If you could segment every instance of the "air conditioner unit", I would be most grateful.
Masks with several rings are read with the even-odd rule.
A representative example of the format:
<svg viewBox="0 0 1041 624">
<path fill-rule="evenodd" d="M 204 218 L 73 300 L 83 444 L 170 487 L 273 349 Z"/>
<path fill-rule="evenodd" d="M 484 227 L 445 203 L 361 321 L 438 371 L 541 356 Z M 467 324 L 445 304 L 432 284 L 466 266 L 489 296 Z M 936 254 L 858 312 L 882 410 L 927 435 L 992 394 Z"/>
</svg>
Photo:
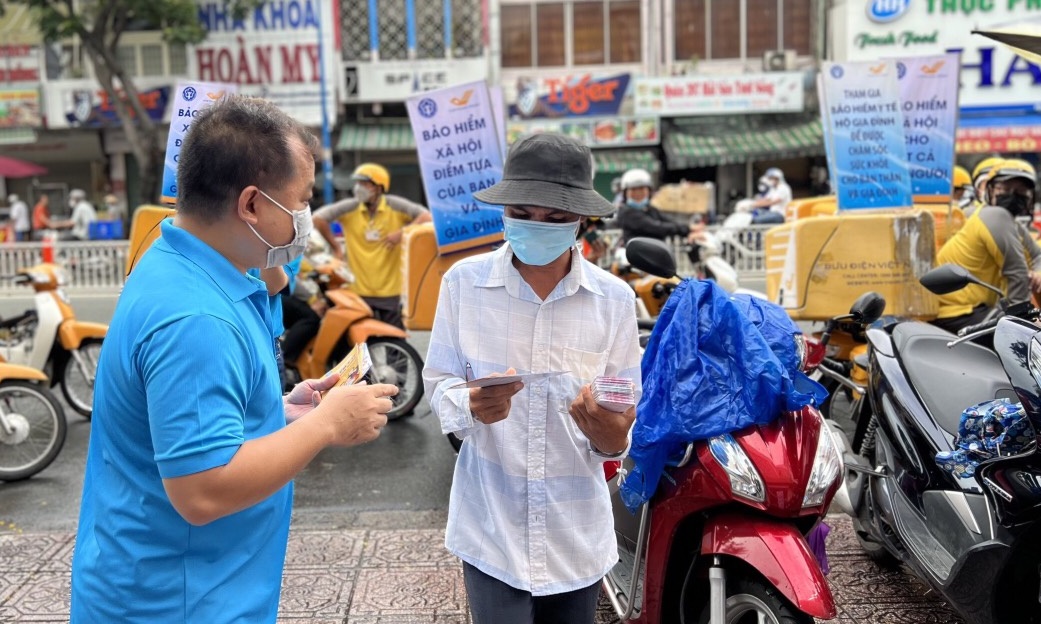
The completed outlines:
<svg viewBox="0 0 1041 624">
<path fill-rule="evenodd" d="M 796 58 L 796 52 L 793 50 L 769 50 L 764 53 L 763 60 L 763 70 L 768 72 L 777 71 L 790 71 L 795 68 Z"/>
</svg>

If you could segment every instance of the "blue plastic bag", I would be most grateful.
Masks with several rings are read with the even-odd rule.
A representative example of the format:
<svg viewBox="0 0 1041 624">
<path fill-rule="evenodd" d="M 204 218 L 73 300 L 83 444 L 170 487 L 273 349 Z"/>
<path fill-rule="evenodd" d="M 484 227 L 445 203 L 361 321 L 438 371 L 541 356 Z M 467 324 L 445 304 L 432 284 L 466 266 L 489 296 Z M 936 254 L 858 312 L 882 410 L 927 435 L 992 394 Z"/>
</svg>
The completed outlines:
<svg viewBox="0 0 1041 624">
<path fill-rule="evenodd" d="M 798 410 L 828 396 L 824 389 L 798 371 L 799 359 L 792 336 L 800 331 L 778 305 L 749 297 L 729 295 L 713 282 L 686 280 L 672 293 L 660 315 L 642 360 L 643 395 L 637 409 L 630 453 L 635 465 L 619 491 L 624 503 L 633 512 L 653 495 L 669 458 L 681 454 L 688 443 L 743 429 L 754 424 L 768 424 L 786 410 Z"/>
</svg>

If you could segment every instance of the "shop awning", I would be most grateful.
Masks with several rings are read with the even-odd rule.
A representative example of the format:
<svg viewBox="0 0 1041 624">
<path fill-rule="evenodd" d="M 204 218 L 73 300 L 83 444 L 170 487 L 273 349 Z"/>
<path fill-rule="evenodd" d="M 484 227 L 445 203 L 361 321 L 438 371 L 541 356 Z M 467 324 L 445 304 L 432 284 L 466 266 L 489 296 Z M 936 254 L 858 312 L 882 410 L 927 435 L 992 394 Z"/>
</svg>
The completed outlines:
<svg viewBox="0 0 1041 624">
<path fill-rule="evenodd" d="M 31 128 L 0 128 L 0 145 L 11 145 L 30 144 L 35 143 L 37 138 L 36 131 Z"/>
<path fill-rule="evenodd" d="M 664 147 L 669 169 L 680 169 L 805 156 L 815 156 L 825 153 L 820 120 L 803 118 L 787 121 L 737 118 L 699 118 L 696 123 L 675 122 L 669 130 L 665 132 Z"/>
<path fill-rule="evenodd" d="M 653 172 L 658 172 L 662 166 L 660 160 L 654 151 L 650 150 L 593 150 L 596 174 L 621 174 L 633 168 L 641 168 Z"/>
<path fill-rule="evenodd" d="M 412 150 L 416 147 L 412 130 L 410 124 L 345 125 L 342 129 L 336 147 L 336 151 L 391 151 Z"/>
</svg>

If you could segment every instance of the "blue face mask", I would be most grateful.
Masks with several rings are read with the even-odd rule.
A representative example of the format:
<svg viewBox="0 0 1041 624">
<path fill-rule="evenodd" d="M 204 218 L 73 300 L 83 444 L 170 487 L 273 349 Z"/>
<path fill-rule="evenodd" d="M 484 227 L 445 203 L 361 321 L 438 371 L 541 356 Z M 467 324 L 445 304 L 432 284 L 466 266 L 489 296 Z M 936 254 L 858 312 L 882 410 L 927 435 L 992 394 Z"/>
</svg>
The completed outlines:
<svg viewBox="0 0 1041 624">
<path fill-rule="evenodd" d="M 551 223 L 518 219 L 504 216 L 505 236 L 515 256 L 525 264 L 533 266 L 545 266 L 562 255 L 576 243 L 579 221 L 563 223 Z"/>
<path fill-rule="evenodd" d="M 629 200 L 626 202 L 628 206 L 633 208 L 641 210 L 646 208 L 649 204 L 649 199 L 643 199 L 645 200 L 637 201 Z"/>
</svg>

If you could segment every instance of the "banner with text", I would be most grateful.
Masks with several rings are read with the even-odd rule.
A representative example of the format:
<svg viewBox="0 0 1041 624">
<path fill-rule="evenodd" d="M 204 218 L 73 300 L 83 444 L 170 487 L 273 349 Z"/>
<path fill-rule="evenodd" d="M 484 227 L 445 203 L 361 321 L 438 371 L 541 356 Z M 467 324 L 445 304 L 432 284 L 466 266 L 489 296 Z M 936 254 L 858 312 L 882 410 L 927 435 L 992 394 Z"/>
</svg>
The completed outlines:
<svg viewBox="0 0 1041 624">
<path fill-rule="evenodd" d="M 830 143 L 828 153 L 835 156 L 830 163 L 839 209 L 895 208 L 912 206 L 912 196 L 896 62 L 879 61 L 872 63 L 824 63 L 822 71 L 822 117 L 826 143 Z"/>
<path fill-rule="evenodd" d="M 473 193 L 492 186 L 502 178 L 503 157 L 487 85 L 482 81 L 455 86 L 415 96 L 405 101 L 415 138 L 421 171 L 428 202 L 433 218 L 439 253 L 449 253 L 502 240 L 502 210 L 482 204 L 473 198 Z"/>
<path fill-rule="evenodd" d="M 177 196 L 177 165 L 183 141 L 194 118 L 198 113 L 226 95 L 237 91 L 237 85 L 229 84 L 181 81 L 177 84 L 165 158 L 161 195 L 161 202 L 167 204 L 175 205 Z"/>
<path fill-rule="evenodd" d="M 904 119 L 904 130 L 909 170 L 913 194 L 926 201 L 949 202 L 952 189 L 958 112 L 960 57 L 955 53 L 949 54 L 895 59 L 900 89 L 900 96 Z"/>
<path fill-rule="evenodd" d="M 778 72 L 755 75 L 727 76 L 685 76 L 636 79 L 634 93 L 636 115 L 656 115 L 665 116 L 684 115 L 735 114 L 777 112 L 801 112 L 804 107 L 803 73 L 798 72 Z"/>
</svg>

